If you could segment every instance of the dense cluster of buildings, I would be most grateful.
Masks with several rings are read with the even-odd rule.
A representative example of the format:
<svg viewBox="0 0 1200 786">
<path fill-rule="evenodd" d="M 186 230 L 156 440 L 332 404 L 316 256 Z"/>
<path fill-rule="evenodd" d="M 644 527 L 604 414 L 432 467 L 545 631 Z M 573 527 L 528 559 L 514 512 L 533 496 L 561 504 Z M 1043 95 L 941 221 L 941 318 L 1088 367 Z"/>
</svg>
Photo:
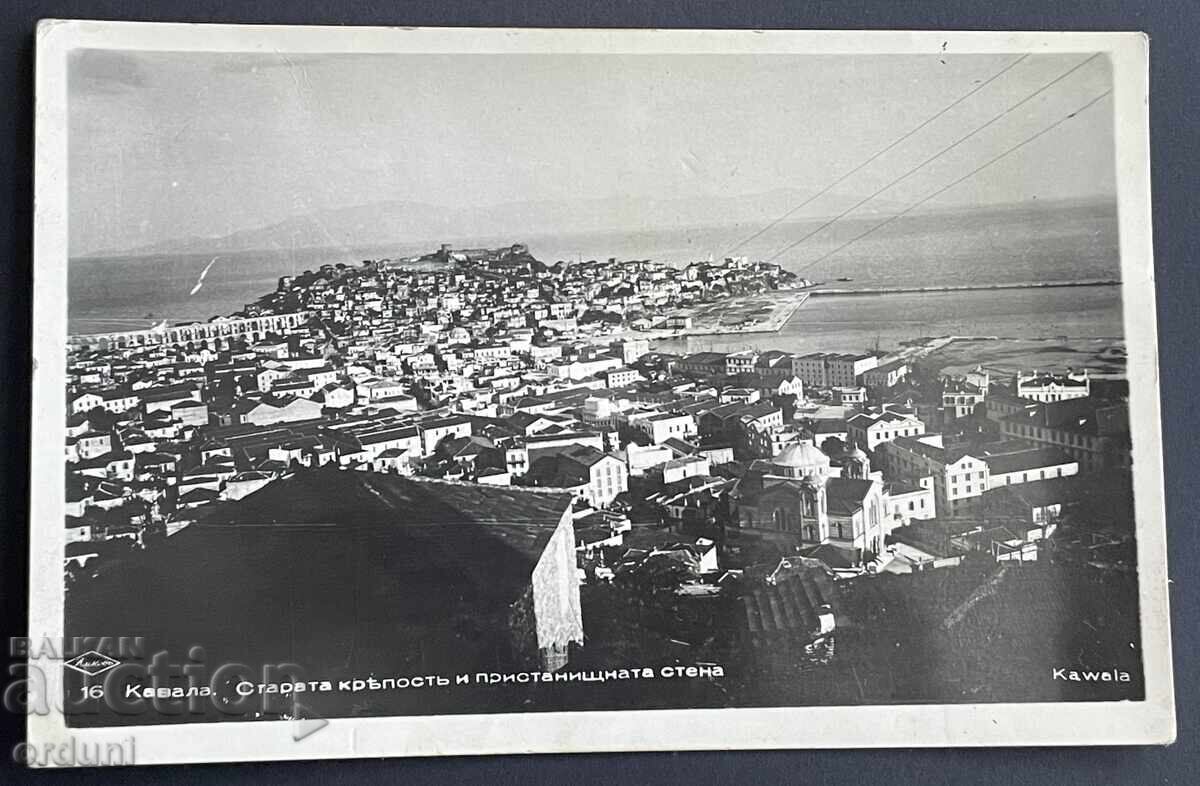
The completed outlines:
<svg viewBox="0 0 1200 786">
<path fill-rule="evenodd" d="M 89 565 L 103 564 L 118 545 L 140 544 L 147 553 L 187 540 L 215 554 L 246 547 L 247 531 L 227 537 L 241 523 L 307 528 L 330 517 L 347 528 L 383 521 L 407 523 L 395 549 L 433 548 L 446 521 L 470 521 L 480 541 L 467 547 L 459 530 L 446 593 L 483 592 L 498 558 L 519 542 L 498 621 L 520 619 L 516 660 L 555 669 L 582 639 L 577 582 L 613 576 L 613 566 L 641 566 L 662 549 L 623 560 L 632 522 L 672 532 L 674 558 L 695 566 L 691 592 L 724 574 L 726 553 L 761 546 L 843 577 L 953 565 L 971 551 L 987 551 L 998 559 L 1034 559 L 1060 516 L 1098 476 L 1130 469 L 1126 405 L 1093 396 L 1087 374 L 1031 374 L 998 381 L 983 371 L 915 385 L 910 361 L 867 353 L 703 352 L 681 357 L 657 352 L 630 327 L 657 324 L 685 304 L 782 285 L 778 267 L 735 260 L 673 268 L 638 261 L 545 266 L 515 246 L 496 250 L 441 250 L 423 259 L 329 267 L 280 281 L 277 289 L 233 318 L 213 320 L 203 331 L 76 337 L 69 356 L 66 446 L 68 560 L 76 593 L 88 593 Z M 300 498 L 311 521 L 287 511 Z M 196 550 L 170 547 L 175 560 Z M 425 587 L 441 583 L 423 571 Z"/>
</svg>

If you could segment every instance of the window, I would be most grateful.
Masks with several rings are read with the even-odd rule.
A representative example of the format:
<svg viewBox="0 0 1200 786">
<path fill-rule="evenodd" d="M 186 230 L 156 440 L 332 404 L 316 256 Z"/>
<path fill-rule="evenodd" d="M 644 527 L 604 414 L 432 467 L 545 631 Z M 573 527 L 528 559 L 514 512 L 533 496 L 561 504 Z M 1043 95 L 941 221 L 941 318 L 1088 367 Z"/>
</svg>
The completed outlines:
<svg viewBox="0 0 1200 786">
<path fill-rule="evenodd" d="M 772 520 L 773 529 L 780 531 L 784 531 L 786 526 L 785 515 L 782 510 L 777 508 L 773 511 Z"/>
</svg>

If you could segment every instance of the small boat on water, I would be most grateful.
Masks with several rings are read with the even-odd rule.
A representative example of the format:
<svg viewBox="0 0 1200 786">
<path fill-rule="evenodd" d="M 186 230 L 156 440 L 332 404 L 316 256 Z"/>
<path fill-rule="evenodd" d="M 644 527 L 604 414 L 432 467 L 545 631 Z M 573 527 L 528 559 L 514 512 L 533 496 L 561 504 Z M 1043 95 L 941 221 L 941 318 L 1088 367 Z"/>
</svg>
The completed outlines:
<svg viewBox="0 0 1200 786">
<path fill-rule="evenodd" d="M 852 278 L 846 277 L 840 277 L 836 279 L 839 282 L 849 282 L 853 280 Z"/>
</svg>

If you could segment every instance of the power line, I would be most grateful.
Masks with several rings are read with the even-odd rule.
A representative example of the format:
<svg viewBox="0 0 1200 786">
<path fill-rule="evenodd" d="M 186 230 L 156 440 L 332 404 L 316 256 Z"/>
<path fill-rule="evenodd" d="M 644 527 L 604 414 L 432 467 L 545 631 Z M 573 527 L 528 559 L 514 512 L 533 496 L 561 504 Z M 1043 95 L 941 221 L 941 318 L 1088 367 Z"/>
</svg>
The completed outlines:
<svg viewBox="0 0 1200 786">
<path fill-rule="evenodd" d="M 856 166 L 816 193 L 722 253 L 722 257 L 727 256 L 781 223 L 858 172 L 919 132 L 960 104 L 983 89 L 1029 57 L 1029 52 L 1014 60 L 999 71 L 939 111 Z"/>
<path fill-rule="evenodd" d="M 834 223 L 944 155 L 970 139 L 1062 81 L 1100 56 L 1100 52 L 1088 57 L 1016 103 L 1003 110 L 981 125 L 942 149 L 877 190 L 798 239 L 784 247 L 765 260 L 770 262 L 806 241 Z"/>
<path fill-rule="evenodd" d="M 1093 106 L 1112 92 L 1110 88 L 1079 108 L 1002 152 L 981 165 L 909 206 L 902 211 L 890 217 L 816 259 L 799 268 L 795 272 L 805 270 L 838 253 L 850 245 L 882 228 L 975 175 L 1032 142 Z"/>
</svg>

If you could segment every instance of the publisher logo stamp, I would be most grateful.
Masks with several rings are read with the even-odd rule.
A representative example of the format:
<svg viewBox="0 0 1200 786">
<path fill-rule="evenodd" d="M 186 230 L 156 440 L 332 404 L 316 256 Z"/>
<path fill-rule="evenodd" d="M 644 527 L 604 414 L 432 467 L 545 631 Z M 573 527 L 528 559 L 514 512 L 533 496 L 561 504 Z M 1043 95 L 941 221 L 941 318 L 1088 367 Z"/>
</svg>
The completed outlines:
<svg viewBox="0 0 1200 786">
<path fill-rule="evenodd" d="M 91 676 L 95 676 L 115 667 L 121 662 L 92 649 L 64 662 L 65 666 L 77 671 Z"/>
</svg>

